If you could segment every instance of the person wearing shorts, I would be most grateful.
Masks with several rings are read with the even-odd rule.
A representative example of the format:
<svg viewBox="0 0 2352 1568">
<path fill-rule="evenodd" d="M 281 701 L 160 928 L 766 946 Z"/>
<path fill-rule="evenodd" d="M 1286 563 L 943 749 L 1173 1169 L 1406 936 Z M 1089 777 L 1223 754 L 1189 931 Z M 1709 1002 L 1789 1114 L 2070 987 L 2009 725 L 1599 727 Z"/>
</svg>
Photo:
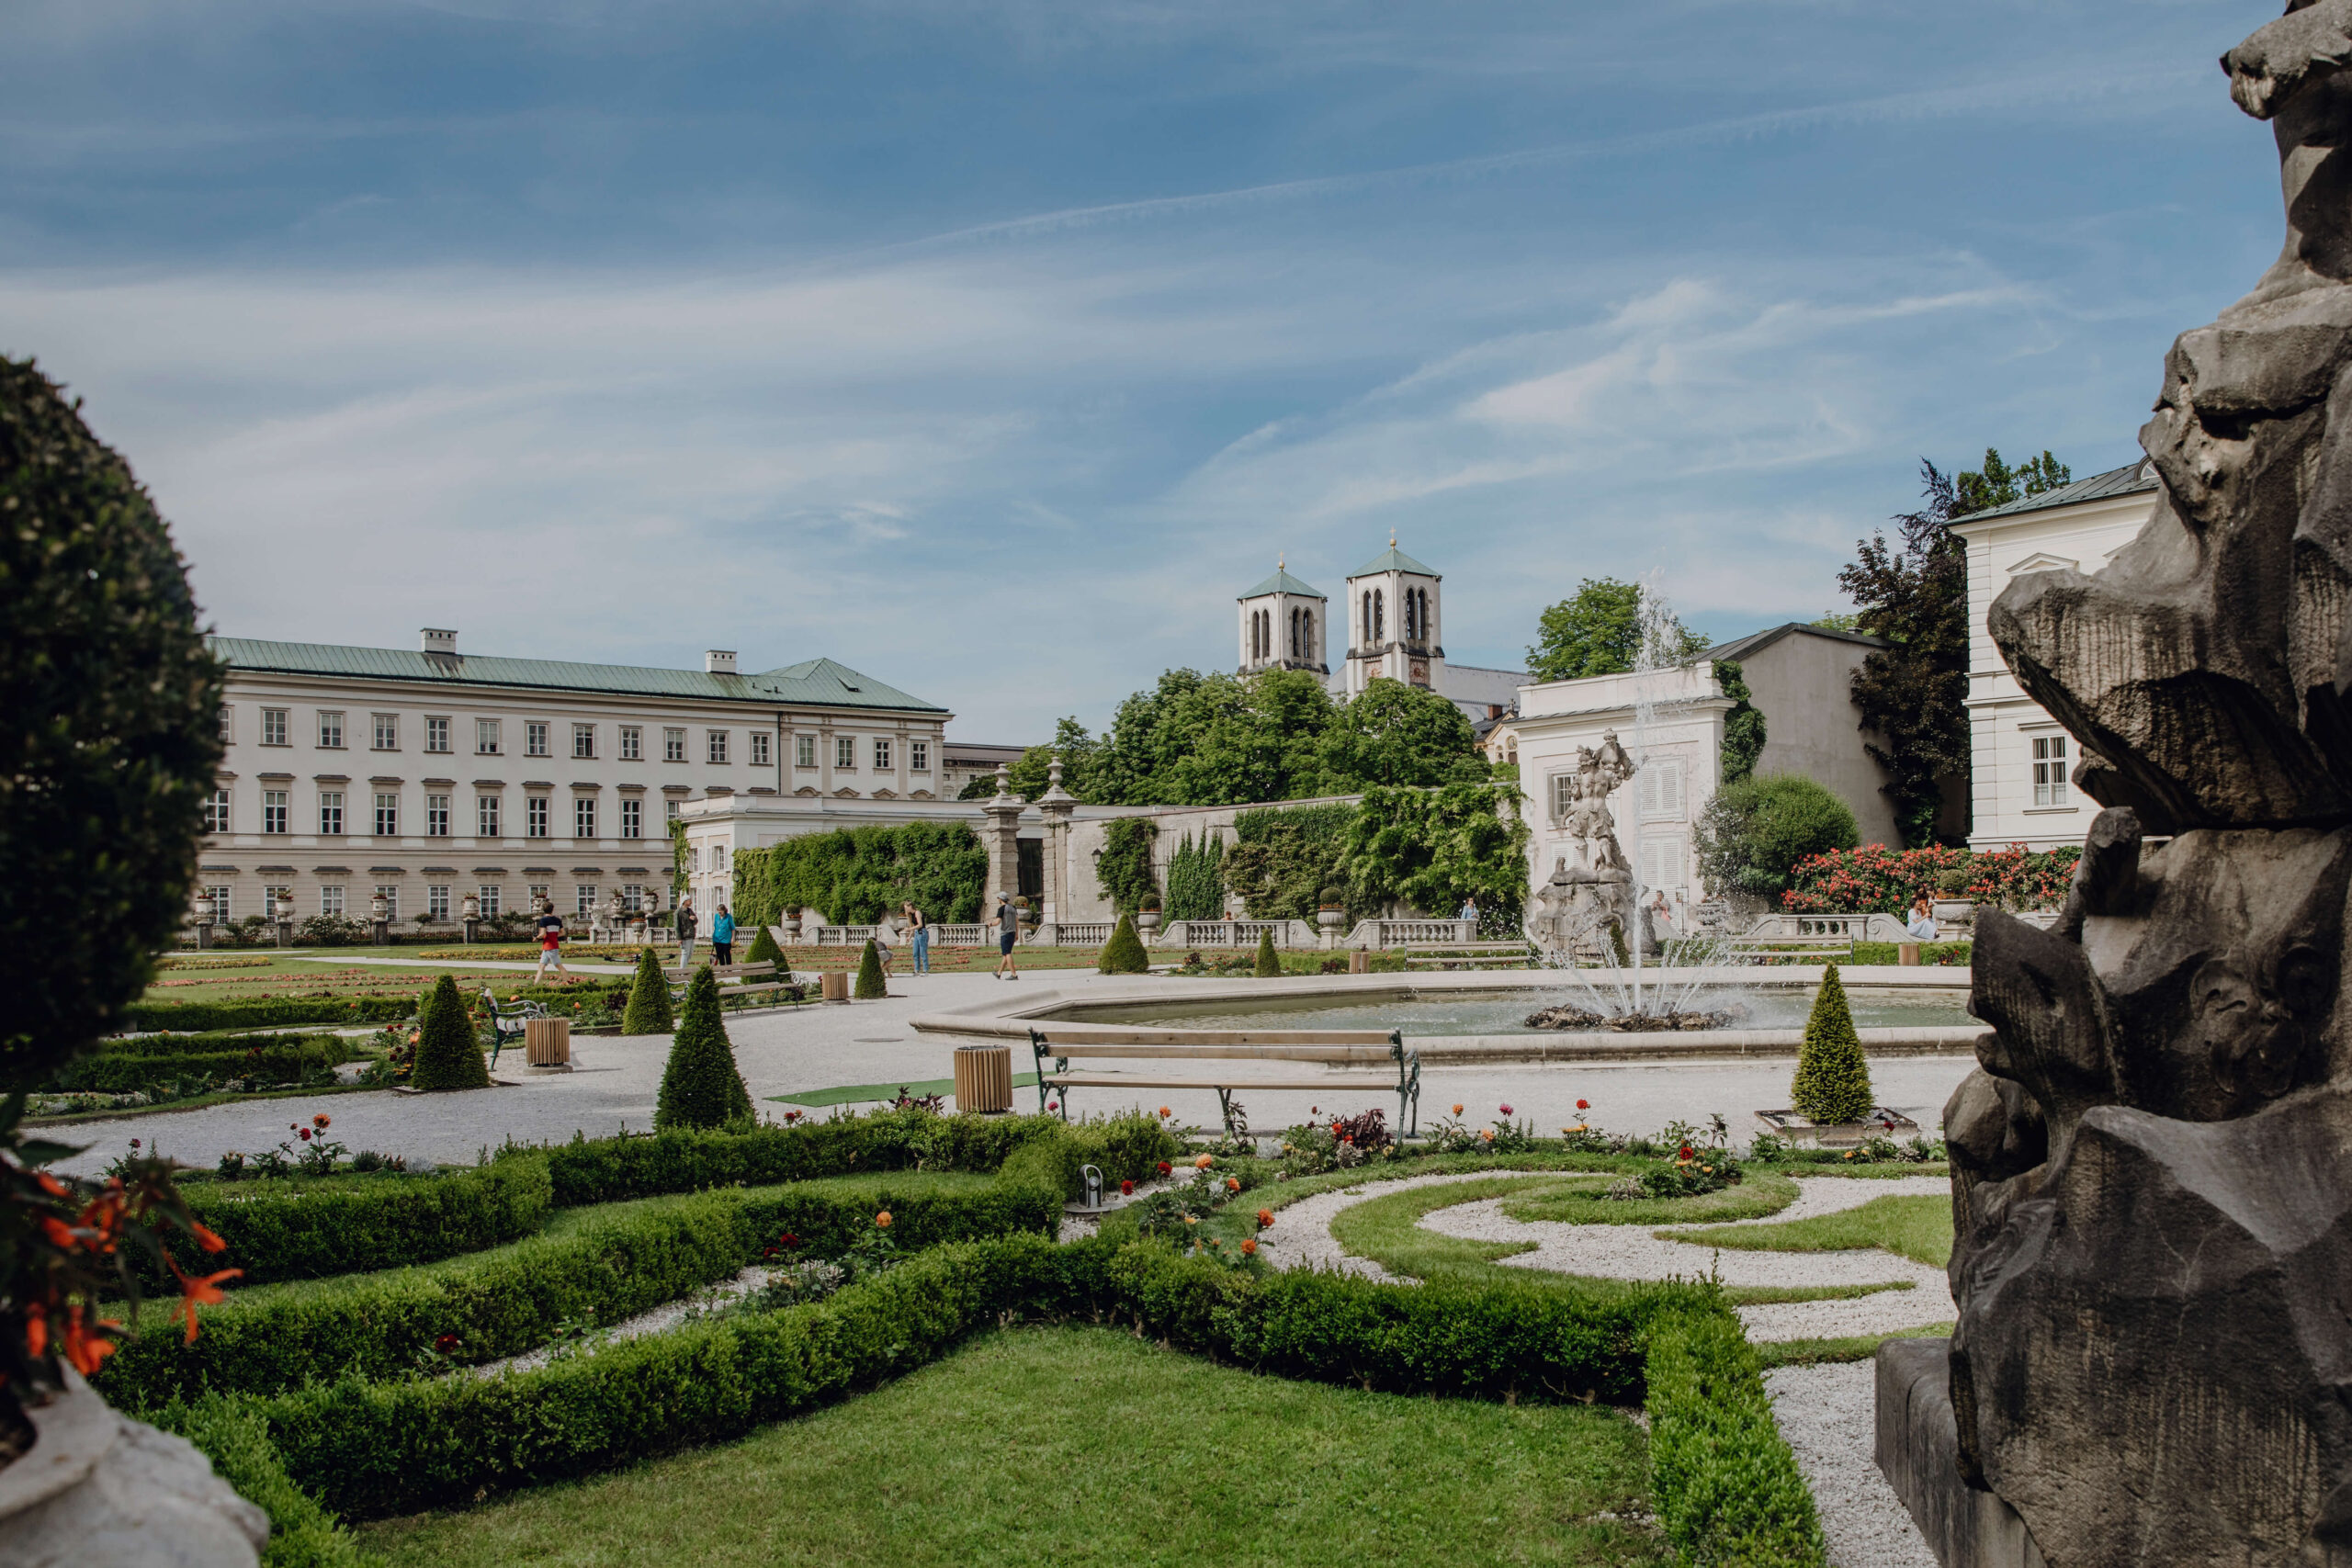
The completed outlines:
<svg viewBox="0 0 2352 1568">
<path fill-rule="evenodd" d="M 733 964 L 732 952 L 735 923 L 727 905 L 722 902 L 718 906 L 712 922 L 710 936 L 716 964 L 722 967 Z"/>
<path fill-rule="evenodd" d="M 1000 892 L 995 915 L 987 924 L 998 930 L 1001 953 L 1000 962 L 994 973 L 996 977 L 1017 980 L 1019 976 L 1014 953 L 1018 929 L 1018 918 L 1009 895 Z"/>
<path fill-rule="evenodd" d="M 540 944 L 537 975 L 543 978 L 551 965 L 557 973 L 570 978 L 561 958 L 560 944 L 564 923 L 560 916 L 555 914 L 550 907 L 543 905 L 537 924 Z"/>
</svg>

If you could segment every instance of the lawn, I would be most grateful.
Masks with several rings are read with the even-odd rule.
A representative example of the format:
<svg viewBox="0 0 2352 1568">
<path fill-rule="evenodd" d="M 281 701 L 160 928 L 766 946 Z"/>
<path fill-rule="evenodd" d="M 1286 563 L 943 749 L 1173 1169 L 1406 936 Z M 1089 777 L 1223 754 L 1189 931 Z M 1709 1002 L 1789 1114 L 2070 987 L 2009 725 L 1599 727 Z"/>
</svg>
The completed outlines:
<svg viewBox="0 0 2352 1568">
<path fill-rule="evenodd" d="M 466 1512 L 389 1520 L 362 1529 L 362 1543 L 392 1564 L 456 1568 L 522 1562 L 572 1565 L 691 1562 L 703 1568 L 776 1564 L 1295 1564 L 1301 1561 L 1664 1565 L 1671 1554 L 1644 1524 L 1645 1439 L 1636 1424 L 1606 1407 L 1521 1405 L 1401 1397 L 1254 1376 L 1101 1328 L 1026 1328 L 989 1334 L 948 1359 L 816 1416 L 771 1427 L 742 1441 L 649 1462 L 616 1475 L 539 1489 Z"/>
<path fill-rule="evenodd" d="M 1953 1240 L 1951 1199 L 1939 1194 L 1881 1196 L 1853 1209 L 1812 1218 L 1767 1225 L 1720 1227 L 1676 1233 L 1675 1239 L 1739 1250 L 1823 1251 L 1879 1247 L 1933 1268 L 1948 1267 Z"/>
</svg>

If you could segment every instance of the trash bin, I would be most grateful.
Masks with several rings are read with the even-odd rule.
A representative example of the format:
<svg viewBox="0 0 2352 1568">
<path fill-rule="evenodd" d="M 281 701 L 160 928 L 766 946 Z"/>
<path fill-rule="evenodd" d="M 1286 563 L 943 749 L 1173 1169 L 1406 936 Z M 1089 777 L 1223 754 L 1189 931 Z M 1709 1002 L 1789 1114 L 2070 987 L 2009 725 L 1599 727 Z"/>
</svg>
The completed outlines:
<svg viewBox="0 0 2352 1568">
<path fill-rule="evenodd" d="M 569 1071 L 571 1066 L 569 1038 L 570 1020 L 559 1018 L 536 1018 L 526 1021 L 526 1063 L 531 1068 Z"/>
<path fill-rule="evenodd" d="M 1012 1054 L 1010 1046 L 974 1045 L 957 1047 L 954 1053 L 954 1091 L 958 1111 L 1001 1114 L 1012 1108 Z"/>
</svg>

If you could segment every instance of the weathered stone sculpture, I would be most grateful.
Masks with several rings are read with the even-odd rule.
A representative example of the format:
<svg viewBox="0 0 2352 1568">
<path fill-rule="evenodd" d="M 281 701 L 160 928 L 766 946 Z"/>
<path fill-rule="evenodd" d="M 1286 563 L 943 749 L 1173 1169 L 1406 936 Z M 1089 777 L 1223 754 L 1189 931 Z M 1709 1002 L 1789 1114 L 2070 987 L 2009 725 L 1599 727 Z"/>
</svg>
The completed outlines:
<svg viewBox="0 0 2352 1568">
<path fill-rule="evenodd" d="M 2289 221 L 2285 251 L 2251 294 L 2175 344 L 2143 444 L 2161 486 L 2154 519 L 2103 572 L 2021 577 L 1992 606 L 1991 630 L 2021 683 L 2084 743 L 2077 784 L 2103 805 L 2060 923 L 2049 931 L 1988 914 L 1976 932 L 1973 1010 L 1994 1028 L 1946 1111 L 1957 1235 L 1950 1273 L 1960 1311 L 1945 1371 L 1932 1341 L 1882 1354 L 1880 1459 L 1947 1562 L 2091 1565 L 2352 1563 L 2352 987 L 2344 984 L 2346 903 L 2352 873 L 2352 0 L 2302 0 L 2222 59 L 2237 103 L 2276 125 Z"/>
<path fill-rule="evenodd" d="M 1536 888 L 1533 922 L 1539 944 L 1548 951 L 1571 952 L 1585 941 L 1604 941 L 1607 929 L 1613 926 L 1626 942 L 1648 942 L 1646 910 L 1637 921 L 1632 869 L 1617 838 L 1607 797 L 1639 771 L 1611 729 L 1598 750 L 1578 746 L 1577 770 L 1568 781 L 1570 798 L 1563 824 L 1568 852 L 1556 857 L 1552 877 Z"/>
</svg>

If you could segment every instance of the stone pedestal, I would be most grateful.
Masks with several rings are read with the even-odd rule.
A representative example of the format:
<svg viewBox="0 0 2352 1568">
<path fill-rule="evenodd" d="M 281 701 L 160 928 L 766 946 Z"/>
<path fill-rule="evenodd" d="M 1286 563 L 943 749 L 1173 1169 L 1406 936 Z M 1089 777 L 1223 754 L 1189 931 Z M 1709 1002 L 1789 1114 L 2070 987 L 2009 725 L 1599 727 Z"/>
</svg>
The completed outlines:
<svg viewBox="0 0 2352 1568">
<path fill-rule="evenodd" d="M 1001 763 L 997 771 L 997 795 L 980 805 L 986 822 L 982 836 L 987 853 L 989 884 L 984 896 L 983 920 L 992 915 L 1000 894 L 1009 898 L 1019 894 L 1018 827 L 1026 804 L 1010 791 L 1009 768 Z"/>
<path fill-rule="evenodd" d="M 1345 918 L 1344 908 L 1318 908 L 1317 918 L 1319 947 L 1326 952 L 1335 950 L 1339 944 Z"/>
<path fill-rule="evenodd" d="M 1882 1345 L 1876 1358 L 1875 1460 L 1943 1568 L 2045 1568 L 2041 1554 L 2018 1512 L 1991 1492 L 1968 1487 L 1959 1470 L 1957 1426 L 1950 1393 L 1949 1338 L 1890 1339 Z"/>
<path fill-rule="evenodd" d="M 1069 886 L 1068 843 L 1070 822 L 1078 800 L 1062 788 L 1062 763 L 1057 754 L 1049 766 L 1049 787 L 1036 803 L 1046 829 L 1043 861 L 1045 875 L 1043 919 L 1036 940 L 1047 945 L 1058 945 L 1058 926 L 1069 919 L 1071 889 Z"/>
</svg>

